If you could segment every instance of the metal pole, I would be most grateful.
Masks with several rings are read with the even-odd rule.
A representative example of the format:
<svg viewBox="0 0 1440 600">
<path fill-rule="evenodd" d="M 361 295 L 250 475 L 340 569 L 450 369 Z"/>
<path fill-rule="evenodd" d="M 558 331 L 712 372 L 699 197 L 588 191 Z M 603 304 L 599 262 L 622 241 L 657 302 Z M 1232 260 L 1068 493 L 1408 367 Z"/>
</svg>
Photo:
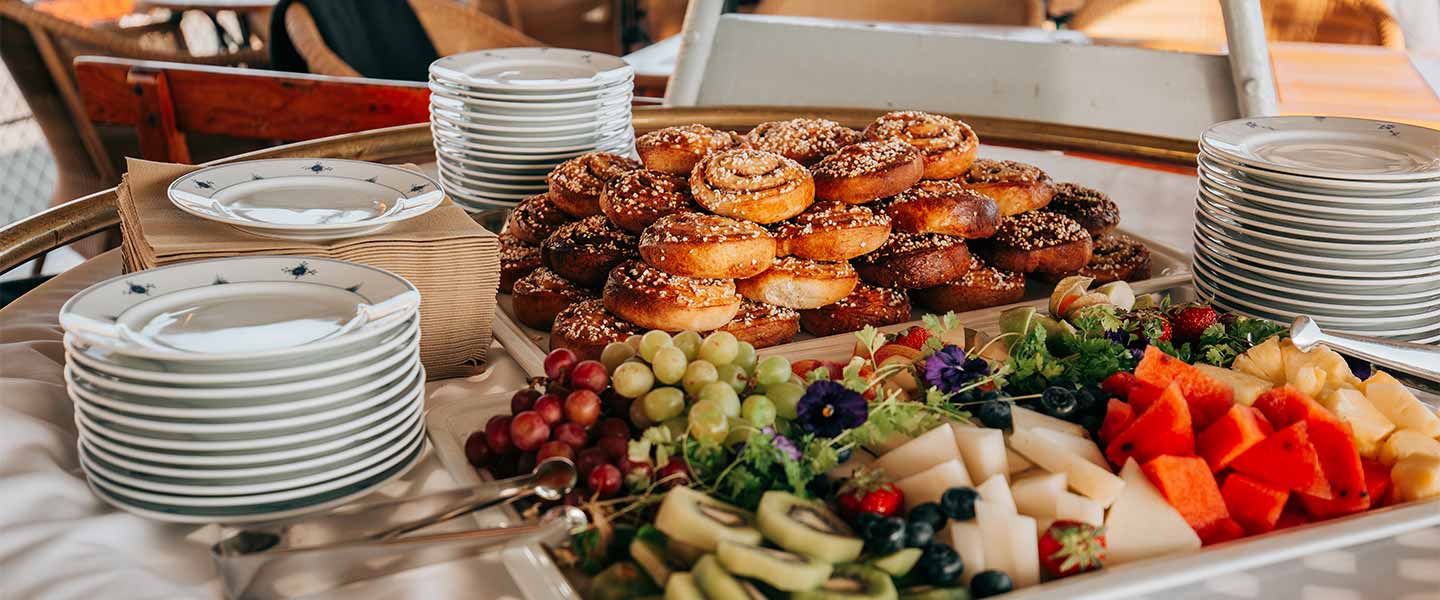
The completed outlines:
<svg viewBox="0 0 1440 600">
<path fill-rule="evenodd" d="M 1220 0 L 1225 25 L 1231 70 L 1240 114 L 1246 117 L 1274 115 L 1278 113 L 1277 94 L 1266 40 L 1263 15 L 1258 0 Z"/>
<path fill-rule="evenodd" d="M 719 20 L 725 9 L 726 0 L 691 0 L 685 15 L 674 73 L 668 85 L 663 106 L 694 106 L 697 102 L 704 73 L 714 42 Z"/>
</svg>

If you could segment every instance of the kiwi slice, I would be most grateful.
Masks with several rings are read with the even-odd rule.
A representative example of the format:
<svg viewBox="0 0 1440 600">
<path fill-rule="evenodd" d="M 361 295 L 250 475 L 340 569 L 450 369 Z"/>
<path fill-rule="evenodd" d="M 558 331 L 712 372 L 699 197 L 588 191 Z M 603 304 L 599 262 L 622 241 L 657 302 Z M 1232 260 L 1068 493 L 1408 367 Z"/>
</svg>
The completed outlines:
<svg viewBox="0 0 1440 600">
<path fill-rule="evenodd" d="M 837 567 L 829 579 L 817 589 L 792 594 L 791 600 L 898 600 L 898 593 L 890 575 L 873 567 L 860 564 L 848 564 Z"/>
<path fill-rule="evenodd" d="M 637 537 L 630 543 L 629 550 L 633 561 L 655 582 L 663 588 L 675 571 L 686 569 L 687 565 L 681 564 L 677 557 L 667 552 L 663 546 L 656 541 L 648 541 Z"/>
<path fill-rule="evenodd" d="M 755 585 L 728 572 L 723 568 L 714 554 L 707 554 L 697 561 L 693 573 L 696 582 L 707 600 L 767 600 L 767 596 Z"/>
<path fill-rule="evenodd" d="M 919 548 L 905 548 L 884 556 L 870 560 L 870 565 L 898 578 L 907 575 L 920 559 L 924 552 Z M 641 563 L 642 569 L 645 564 Z"/>
<path fill-rule="evenodd" d="M 665 585 L 665 591 L 664 600 L 707 600 L 698 586 L 692 574 L 688 572 L 678 572 L 672 574 Z"/>
<path fill-rule="evenodd" d="M 730 540 L 755 545 L 760 544 L 763 538 L 760 532 L 753 526 L 754 516 L 747 511 L 715 499 L 687 487 L 679 486 L 667 492 L 655 519 L 655 527 L 670 538 L 695 547 L 707 552 L 714 552 L 719 540 Z"/>
<path fill-rule="evenodd" d="M 965 587 L 941 588 L 930 586 L 915 586 L 900 591 L 900 600 L 972 600 L 973 594 Z"/>
<path fill-rule="evenodd" d="M 832 563 L 850 562 L 859 557 L 864 545 L 861 539 L 854 536 L 846 523 L 822 504 L 779 491 L 768 491 L 762 497 L 757 514 L 757 524 L 766 537 L 784 549 Z"/>
<path fill-rule="evenodd" d="M 757 579 L 779 590 L 792 592 L 814 589 L 828 579 L 833 569 L 830 563 L 813 558 L 781 550 L 741 544 L 723 540 L 718 546 L 717 558 L 720 564 L 729 572 L 736 575 Z"/>
</svg>

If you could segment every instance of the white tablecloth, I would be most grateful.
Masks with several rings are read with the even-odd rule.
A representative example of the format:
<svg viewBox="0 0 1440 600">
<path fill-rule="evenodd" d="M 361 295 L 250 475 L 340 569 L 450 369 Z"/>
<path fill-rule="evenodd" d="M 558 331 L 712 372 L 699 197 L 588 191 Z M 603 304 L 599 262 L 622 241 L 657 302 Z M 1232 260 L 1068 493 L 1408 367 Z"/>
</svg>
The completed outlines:
<svg viewBox="0 0 1440 600">
<path fill-rule="evenodd" d="M 111 252 L 65 273 L 0 311 L 0 599 L 61 598 L 213 598 L 219 596 L 219 584 L 205 549 L 219 536 L 218 528 L 153 523 L 115 510 L 92 496 L 78 471 L 71 403 L 66 397 L 61 374 L 63 355 L 56 315 L 61 304 L 77 291 L 120 272 L 119 254 Z M 1278 598 L 1369 598 L 1435 591 L 1440 575 L 1440 529 L 1221 579 L 1183 592 L 1189 597 Z M 1049 153 L 986 147 L 985 156 L 1023 160 L 1041 166 L 1059 181 L 1074 181 L 1109 191 L 1122 206 L 1125 228 L 1188 250 L 1194 181 L 1192 177 Z M 354 586 L 326 597 L 425 598 L 514 598 L 519 592 L 499 566 L 482 558 L 437 565 Z M 490 372 L 476 378 L 431 384 L 431 398 L 514 389 L 524 380 L 519 368 L 497 347 Z M 431 456 L 403 478 L 376 493 L 396 498 L 455 485 Z M 1405 595 L 1408 600 L 1437 596 Z"/>
</svg>

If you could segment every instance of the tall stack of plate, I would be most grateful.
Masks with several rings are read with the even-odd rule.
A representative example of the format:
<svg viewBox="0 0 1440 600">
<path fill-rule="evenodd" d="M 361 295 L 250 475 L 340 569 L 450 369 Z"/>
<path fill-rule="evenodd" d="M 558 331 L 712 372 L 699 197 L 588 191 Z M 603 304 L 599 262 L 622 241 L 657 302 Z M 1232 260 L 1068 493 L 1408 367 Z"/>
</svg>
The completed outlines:
<svg viewBox="0 0 1440 600">
<path fill-rule="evenodd" d="M 632 156 L 634 141 L 630 110 L 635 69 L 618 57 L 584 51 L 555 48 L 512 48 L 479 51 L 443 57 L 430 65 L 431 123 L 442 185 L 451 198 L 473 212 L 512 207 L 522 198 L 546 191 L 547 173 L 562 161 L 596 150 Z"/>
<path fill-rule="evenodd" d="M 1244 314 L 1285 321 L 1302 314 L 1333 330 L 1419 342 L 1440 341 L 1440 131 L 1402 124 L 1351 118 L 1294 116 L 1245 119 L 1218 123 L 1201 135 L 1196 219 L 1194 279 L 1198 290 L 1217 304 Z"/>
<path fill-rule="evenodd" d="M 425 441 L 423 417 L 425 373 L 419 358 L 418 291 L 401 277 L 363 265 L 321 258 L 249 257 L 192 262 L 125 275 L 95 285 L 68 300 L 59 314 L 65 335 L 67 392 L 74 403 L 81 465 L 95 494 L 115 507 L 150 518 L 180 522 L 251 522 L 289 517 L 344 504 L 403 474 L 421 455 Z"/>
</svg>

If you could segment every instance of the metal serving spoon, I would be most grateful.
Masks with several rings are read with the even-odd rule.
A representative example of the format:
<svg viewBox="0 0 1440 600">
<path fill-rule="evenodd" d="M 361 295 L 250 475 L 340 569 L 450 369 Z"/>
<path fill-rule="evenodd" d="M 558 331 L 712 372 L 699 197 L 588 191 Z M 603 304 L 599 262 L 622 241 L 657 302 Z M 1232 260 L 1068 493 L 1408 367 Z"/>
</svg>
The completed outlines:
<svg viewBox="0 0 1440 600">
<path fill-rule="evenodd" d="M 1293 321 L 1291 329 L 1291 340 L 1301 351 L 1306 351 L 1322 343 L 1339 352 L 1353 356 L 1387 368 L 1392 371 L 1409 375 L 1429 382 L 1428 388 L 1434 388 L 1440 381 L 1440 346 L 1425 345 L 1379 338 L 1346 334 L 1326 333 L 1308 316 L 1299 316 Z"/>
<path fill-rule="evenodd" d="M 442 526 L 457 517 L 499 506 L 530 496 L 557 501 L 577 483 L 575 464 L 564 458 L 551 458 L 539 464 L 531 474 L 422 496 L 350 506 L 326 515 L 242 529 L 211 547 L 211 555 L 222 577 L 227 596 L 234 598 L 277 599 L 308 595 L 349 583 L 422 566 L 512 547 L 538 543 L 557 544 L 589 520 L 582 509 L 565 506 L 550 509 L 537 521 L 502 527 L 478 529 Z"/>
</svg>

